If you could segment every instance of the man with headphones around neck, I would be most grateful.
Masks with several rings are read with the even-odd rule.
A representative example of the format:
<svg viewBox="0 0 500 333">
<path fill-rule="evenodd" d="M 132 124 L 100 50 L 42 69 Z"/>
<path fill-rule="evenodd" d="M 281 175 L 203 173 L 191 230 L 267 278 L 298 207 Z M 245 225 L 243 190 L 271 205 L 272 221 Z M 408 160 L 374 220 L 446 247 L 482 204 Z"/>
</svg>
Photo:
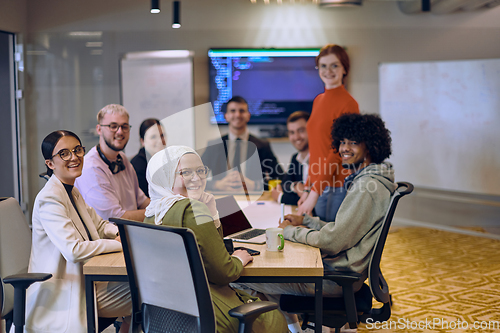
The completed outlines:
<svg viewBox="0 0 500 333">
<path fill-rule="evenodd" d="M 101 109 L 97 116 L 96 130 L 100 137 L 99 144 L 92 148 L 85 156 L 82 175 L 76 180 L 75 184 L 87 203 L 104 219 L 115 217 L 139 221 L 143 222 L 145 210 L 150 201 L 139 187 L 137 176 L 133 167 L 125 155 L 121 152 L 128 142 L 130 133 L 129 114 L 123 106 L 116 104 L 110 104 Z"/>
</svg>

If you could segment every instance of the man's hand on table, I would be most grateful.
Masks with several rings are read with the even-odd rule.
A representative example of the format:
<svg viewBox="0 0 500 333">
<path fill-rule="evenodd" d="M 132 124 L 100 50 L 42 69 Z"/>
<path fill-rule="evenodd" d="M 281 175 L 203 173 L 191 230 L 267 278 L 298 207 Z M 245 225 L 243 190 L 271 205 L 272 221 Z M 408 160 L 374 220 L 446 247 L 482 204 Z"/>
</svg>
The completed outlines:
<svg viewBox="0 0 500 333">
<path fill-rule="evenodd" d="M 292 224 L 289 220 L 285 219 L 282 221 L 280 220 L 279 224 L 279 228 L 282 228 L 283 229 L 287 227 L 288 226 L 292 225 Z"/>
<path fill-rule="evenodd" d="M 288 226 L 294 226 L 307 227 L 302 224 L 303 222 L 304 217 L 300 215 L 290 214 L 288 214 L 284 216 L 284 220 L 279 222 L 279 227 L 284 229 L 285 228 Z"/>
<path fill-rule="evenodd" d="M 248 191 L 254 191 L 256 188 L 256 182 L 248 178 L 241 174 L 240 175 L 243 179 L 243 184 L 242 184 L 246 189 Z"/>
<path fill-rule="evenodd" d="M 303 223 L 304 216 L 300 215 L 290 214 L 288 214 L 284 216 L 284 220 L 289 222 L 291 225 L 296 226 L 301 226 Z"/>
<path fill-rule="evenodd" d="M 233 190 L 238 187 L 242 187 L 241 180 L 240 176 L 238 171 L 232 170 L 234 171 L 229 172 L 225 177 L 219 180 L 214 183 L 214 188 L 217 190 L 225 191 L 229 191 Z"/>
<path fill-rule="evenodd" d="M 236 170 L 231 170 L 223 179 L 219 180 L 214 183 L 214 189 L 222 191 L 228 191 L 243 190 L 245 186 L 248 191 L 253 191 L 256 187 L 256 182 L 246 177 L 241 174 Z"/>
</svg>

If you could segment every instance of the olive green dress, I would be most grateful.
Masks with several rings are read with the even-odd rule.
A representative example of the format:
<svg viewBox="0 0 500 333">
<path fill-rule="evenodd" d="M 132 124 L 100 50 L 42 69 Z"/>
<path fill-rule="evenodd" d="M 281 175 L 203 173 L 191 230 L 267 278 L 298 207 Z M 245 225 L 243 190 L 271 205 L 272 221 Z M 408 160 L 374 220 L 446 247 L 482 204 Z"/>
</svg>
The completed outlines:
<svg viewBox="0 0 500 333">
<path fill-rule="evenodd" d="M 228 254 L 222 239 L 222 227 L 216 228 L 207 206 L 200 201 L 185 199 L 177 202 L 172 206 L 162 219 L 162 224 L 177 227 L 187 227 L 193 231 L 197 240 L 209 283 L 214 310 L 217 323 L 217 332 L 222 333 L 236 333 L 238 329 L 238 320 L 228 315 L 229 310 L 244 303 L 261 300 L 251 296 L 242 291 L 233 289 L 228 285 L 240 277 L 243 266 L 240 260 Z M 258 333 L 267 332 L 288 332 L 285 318 L 277 309 L 260 315 L 253 324 L 252 332 Z M 154 217 L 147 217 L 143 222 L 154 224 Z"/>
</svg>

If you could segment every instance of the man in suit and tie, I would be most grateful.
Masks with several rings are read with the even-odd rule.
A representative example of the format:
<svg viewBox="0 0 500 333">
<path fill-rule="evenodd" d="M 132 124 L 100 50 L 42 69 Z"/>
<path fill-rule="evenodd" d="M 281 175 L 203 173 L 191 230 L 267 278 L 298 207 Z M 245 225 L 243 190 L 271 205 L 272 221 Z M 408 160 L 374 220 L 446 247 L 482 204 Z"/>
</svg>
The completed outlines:
<svg viewBox="0 0 500 333">
<path fill-rule="evenodd" d="M 306 127 L 310 114 L 304 111 L 296 111 L 291 114 L 287 120 L 288 137 L 293 146 L 299 151 L 292 156 L 288 169 L 282 180 L 282 184 L 272 189 L 271 194 L 274 201 L 290 205 L 296 205 L 305 189 L 304 184 L 307 179 L 309 164 L 309 154 L 308 137 Z"/>
<path fill-rule="evenodd" d="M 251 117 L 246 99 L 236 95 L 228 101 L 223 115 L 228 123 L 229 133 L 221 137 L 222 143 L 218 140 L 211 140 L 202 156 L 203 163 L 210 168 L 213 179 L 206 184 L 209 189 L 222 191 L 253 191 L 267 189 L 267 179 L 281 179 L 283 171 L 271 149 L 269 143 L 250 134 L 247 125 Z"/>
</svg>

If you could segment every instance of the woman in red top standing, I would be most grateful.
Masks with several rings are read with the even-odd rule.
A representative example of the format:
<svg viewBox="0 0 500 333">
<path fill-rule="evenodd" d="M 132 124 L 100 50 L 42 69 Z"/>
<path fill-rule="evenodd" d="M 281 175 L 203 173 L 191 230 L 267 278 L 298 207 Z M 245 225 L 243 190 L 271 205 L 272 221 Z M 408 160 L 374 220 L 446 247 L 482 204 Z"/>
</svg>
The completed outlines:
<svg viewBox="0 0 500 333">
<path fill-rule="evenodd" d="M 359 113 L 359 105 L 344 87 L 345 78 L 348 74 L 350 66 L 348 55 L 342 47 L 334 44 L 328 44 L 321 49 L 316 59 L 316 65 L 321 79 L 325 85 L 325 92 L 317 96 L 314 101 L 311 115 L 307 124 L 310 152 L 308 184 L 310 185 L 310 193 L 305 192 L 299 201 L 299 215 L 304 213 L 311 214 L 313 207 L 317 215 L 324 221 L 334 221 L 338 209 L 345 195 L 343 185 L 344 179 L 348 174 L 347 170 L 342 168 L 340 156 L 331 147 L 331 127 L 335 119 L 346 113 Z"/>
</svg>

